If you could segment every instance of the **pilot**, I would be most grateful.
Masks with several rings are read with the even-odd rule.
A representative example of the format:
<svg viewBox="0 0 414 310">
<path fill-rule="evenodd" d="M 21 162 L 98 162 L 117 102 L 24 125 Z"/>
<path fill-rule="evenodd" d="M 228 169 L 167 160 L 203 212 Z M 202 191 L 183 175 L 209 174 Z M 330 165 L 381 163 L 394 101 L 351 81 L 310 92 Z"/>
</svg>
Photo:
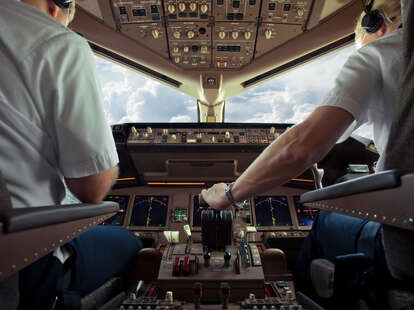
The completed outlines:
<svg viewBox="0 0 414 310">
<path fill-rule="evenodd" d="M 265 149 L 262 153 L 235 182 L 229 184 L 219 183 L 201 192 L 202 197 L 214 209 L 224 209 L 233 204 L 276 187 L 307 170 L 312 164 L 321 161 L 338 140 L 342 141 L 350 135 L 353 130 L 366 123 L 373 123 L 374 140 L 380 155 L 384 151 L 390 131 L 393 114 L 399 93 L 399 78 L 402 67 L 402 29 L 397 29 L 401 24 L 401 11 L 400 0 L 378 0 L 369 4 L 361 15 L 356 25 L 356 42 L 359 48 L 347 61 L 336 79 L 334 88 L 330 91 L 319 107 L 304 120 L 285 133 Z M 309 274 L 310 261 L 317 255 L 315 247 L 328 259 L 332 259 L 336 256 L 356 252 L 355 245 L 359 234 L 368 222 L 359 219 L 328 212 L 321 212 L 317 221 L 314 225 L 311 235 L 307 240 L 298 261 L 299 271 L 296 276 L 300 283 L 310 283 Z M 371 242 L 375 258 L 384 269 L 385 260 L 380 238 L 380 224 L 374 223 L 368 226 L 372 233 Z M 380 170 L 383 164 L 381 156 L 376 170 Z"/>
<path fill-rule="evenodd" d="M 13 208 L 63 204 L 67 193 L 66 187 L 81 201 L 87 203 L 100 203 L 116 180 L 118 159 L 114 141 L 104 113 L 101 89 L 93 55 L 87 41 L 66 27 L 75 14 L 75 0 L 7 0 L 0 4 L 0 56 L 1 60 L 0 95 L 0 167 L 10 194 Z M 50 309 L 51 302 L 55 299 L 57 286 L 66 268 L 71 267 L 71 283 L 68 290 L 76 293 L 79 298 L 98 288 L 108 280 L 124 272 L 130 264 L 134 264 L 135 258 L 142 246 L 141 240 L 128 230 L 117 227 L 97 226 L 20 272 L 20 309 Z"/>
</svg>

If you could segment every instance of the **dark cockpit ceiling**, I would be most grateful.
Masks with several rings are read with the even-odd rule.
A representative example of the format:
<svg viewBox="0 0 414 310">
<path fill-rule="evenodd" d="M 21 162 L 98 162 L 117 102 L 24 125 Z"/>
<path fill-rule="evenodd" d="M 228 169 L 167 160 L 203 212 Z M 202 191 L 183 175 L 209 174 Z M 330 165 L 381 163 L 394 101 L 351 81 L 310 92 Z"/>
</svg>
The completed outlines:
<svg viewBox="0 0 414 310">
<path fill-rule="evenodd" d="M 223 122 L 223 109 L 225 100 L 265 80 L 328 52 L 346 45 L 352 43 L 355 20 L 362 10 L 362 2 L 358 0 L 181 0 L 78 0 L 76 17 L 71 26 L 73 30 L 87 38 L 96 53 L 127 66 L 195 98 L 199 101 L 199 115 L 202 122 Z"/>
</svg>

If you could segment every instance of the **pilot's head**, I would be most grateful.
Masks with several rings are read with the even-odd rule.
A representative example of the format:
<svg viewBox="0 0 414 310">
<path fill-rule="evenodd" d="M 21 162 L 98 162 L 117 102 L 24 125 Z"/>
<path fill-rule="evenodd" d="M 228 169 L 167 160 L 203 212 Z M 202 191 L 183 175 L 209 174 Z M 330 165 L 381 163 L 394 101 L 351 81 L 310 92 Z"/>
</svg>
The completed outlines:
<svg viewBox="0 0 414 310">
<path fill-rule="evenodd" d="M 75 14 L 75 0 L 73 0 L 67 8 L 63 8 L 58 6 L 55 0 L 20 0 L 37 8 L 65 26 L 68 26 L 73 19 Z"/>
<path fill-rule="evenodd" d="M 379 24 L 378 30 L 376 30 L 376 27 L 367 30 L 367 28 L 363 26 L 363 20 L 366 15 L 365 9 L 357 20 L 355 30 L 355 41 L 358 47 L 361 47 L 383 36 L 392 32 L 398 28 L 401 24 L 402 20 L 401 13 L 401 4 L 400 0 L 375 0 L 370 11 L 376 13 L 377 13 L 381 16 L 382 20 Z"/>
</svg>

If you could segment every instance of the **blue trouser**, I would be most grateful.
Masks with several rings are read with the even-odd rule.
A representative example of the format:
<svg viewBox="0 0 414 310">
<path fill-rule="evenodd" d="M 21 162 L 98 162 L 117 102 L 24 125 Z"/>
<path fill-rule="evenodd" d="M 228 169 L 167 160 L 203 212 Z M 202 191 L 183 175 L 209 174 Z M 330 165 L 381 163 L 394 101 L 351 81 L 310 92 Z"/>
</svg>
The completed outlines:
<svg viewBox="0 0 414 310">
<path fill-rule="evenodd" d="M 37 261 L 20 272 L 20 290 L 21 298 L 20 309 L 32 308 L 35 309 L 47 309 L 51 301 L 56 295 L 56 290 L 58 282 L 68 267 L 72 268 L 72 275 L 71 284 L 69 290 L 76 292 L 81 296 L 85 296 L 103 284 L 108 280 L 125 272 L 132 266 L 139 251 L 143 246 L 141 240 L 128 230 L 123 228 L 112 226 L 97 226 L 86 232 L 68 243 L 72 248 L 74 253 L 65 265 L 61 264 L 56 257 L 50 254 Z"/>
<path fill-rule="evenodd" d="M 305 240 L 296 262 L 295 273 L 296 285 L 298 289 L 311 294 L 312 290 L 312 284 L 310 274 L 310 267 L 312 260 L 319 258 L 323 258 L 334 261 L 335 257 L 358 252 L 358 242 L 360 241 L 361 233 L 368 221 L 335 213 L 325 211 L 321 211 L 313 226 L 309 235 Z M 381 241 L 380 224 L 370 222 L 374 229 L 374 233 L 368 237 L 368 244 L 371 244 L 371 249 L 374 254 L 373 259 L 382 273 L 386 269 L 385 264 L 385 258 Z"/>
</svg>

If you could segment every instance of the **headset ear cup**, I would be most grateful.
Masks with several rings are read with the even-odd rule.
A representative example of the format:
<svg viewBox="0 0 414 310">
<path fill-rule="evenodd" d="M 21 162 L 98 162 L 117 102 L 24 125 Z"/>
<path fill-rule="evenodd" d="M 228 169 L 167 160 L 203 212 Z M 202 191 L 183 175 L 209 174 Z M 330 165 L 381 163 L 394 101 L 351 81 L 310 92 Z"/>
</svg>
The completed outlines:
<svg viewBox="0 0 414 310">
<path fill-rule="evenodd" d="M 378 10 L 371 11 L 367 9 L 366 10 L 366 14 L 363 18 L 361 23 L 362 29 L 363 27 L 366 31 L 366 32 L 370 34 L 375 33 L 379 30 L 384 22 L 383 16 L 382 16 Z"/>
<path fill-rule="evenodd" d="M 67 9 L 71 6 L 69 5 L 74 1 L 72 0 L 54 0 L 55 4 L 60 8 L 63 9 Z"/>
</svg>

